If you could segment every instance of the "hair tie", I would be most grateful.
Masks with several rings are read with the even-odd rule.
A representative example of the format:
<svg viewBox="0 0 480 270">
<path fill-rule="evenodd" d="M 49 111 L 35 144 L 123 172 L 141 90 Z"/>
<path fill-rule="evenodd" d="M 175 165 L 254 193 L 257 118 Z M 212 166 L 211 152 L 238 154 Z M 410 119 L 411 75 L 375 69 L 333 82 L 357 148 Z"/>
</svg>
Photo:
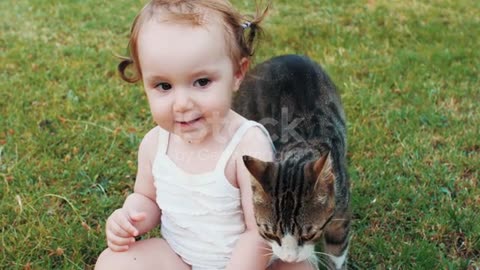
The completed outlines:
<svg viewBox="0 0 480 270">
<path fill-rule="evenodd" d="M 247 22 L 241 24 L 242 28 L 245 29 L 249 28 L 250 27 L 252 23 L 247 21 Z"/>
</svg>

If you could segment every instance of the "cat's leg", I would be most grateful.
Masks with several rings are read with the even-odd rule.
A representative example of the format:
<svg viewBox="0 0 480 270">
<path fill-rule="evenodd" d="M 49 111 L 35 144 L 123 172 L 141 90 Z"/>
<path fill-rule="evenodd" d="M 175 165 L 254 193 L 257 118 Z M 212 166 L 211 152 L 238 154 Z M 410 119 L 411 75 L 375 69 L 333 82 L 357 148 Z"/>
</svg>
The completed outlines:
<svg viewBox="0 0 480 270">
<path fill-rule="evenodd" d="M 349 244 L 350 236 L 349 238 L 350 222 L 350 215 L 346 213 L 345 214 L 335 215 L 335 216 L 325 229 L 324 234 L 324 252 L 328 254 L 329 260 L 329 269 L 347 269 L 347 262 L 346 262 Z"/>
</svg>

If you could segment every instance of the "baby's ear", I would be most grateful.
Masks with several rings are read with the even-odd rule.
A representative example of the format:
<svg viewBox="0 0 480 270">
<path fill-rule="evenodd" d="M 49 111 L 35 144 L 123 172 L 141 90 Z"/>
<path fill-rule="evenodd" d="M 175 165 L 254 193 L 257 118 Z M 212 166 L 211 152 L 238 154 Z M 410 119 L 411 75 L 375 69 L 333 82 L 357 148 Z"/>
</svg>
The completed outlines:
<svg viewBox="0 0 480 270">
<path fill-rule="evenodd" d="M 270 175 L 269 171 L 271 167 L 271 162 L 266 162 L 252 157 L 245 154 L 242 158 L 245 165 L 251 175 L 251 183 L 253 192 L 254 200 L 257 202 L 264 201 L 264 198 L 266 198 L 269 190 L 271 189 L 271 183 L 268 175 Z"/>
<path fill-rule="evenodd" d="M 234 91 L 236 91 L 239 89 L 240 85 L 244 78 L 246 73 L 247 73 L 249 67 L 250 61 L 248 58 L 244 57 L 245 58 L 242 58 L 238 64 L 237 69 L 237 70 L 234 75 L 235 83 L 234 87 Z"/>
</svg>

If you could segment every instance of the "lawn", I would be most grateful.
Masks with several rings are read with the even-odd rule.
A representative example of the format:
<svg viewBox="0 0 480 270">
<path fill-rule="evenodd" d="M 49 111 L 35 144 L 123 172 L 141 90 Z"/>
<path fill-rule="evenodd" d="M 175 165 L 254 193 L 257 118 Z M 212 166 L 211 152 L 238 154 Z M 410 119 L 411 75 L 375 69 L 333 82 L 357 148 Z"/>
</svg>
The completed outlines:
<svg viewBox="0 0 480 270">
<path fill-rule="evenodd" d="M 469 0 L 392 0 L 337 1 L 331 0 L 273 0 L 273 7 L 265 23 L 266 35 L 256 55 L 257 62 L 275 55 L 290 53 L 307 54 L 323 65 L 339 88 L 348 119 L 349 165 L 352 187 L 353 232 L 349 263 L 353 269 L 480 269 L 480 2 Z M 91 269 L 99 253 L 105 248 L 104 225 L 107 216 L 122 204 L 125 197 L 132 189 L 136 168 L 136 152 L 140 140 L 153 123 L 141 85 L 123 83 L 116 72 L 117 55 L 124 54 L 131 22 L 144 1 L 136 0 L 101 1 L 85 0 L 0 1 L 0 250 L 0 269 Z M 254 11 L 253 1 L 237 0 L 233 3 L 243 11 Z"/>
</svg>

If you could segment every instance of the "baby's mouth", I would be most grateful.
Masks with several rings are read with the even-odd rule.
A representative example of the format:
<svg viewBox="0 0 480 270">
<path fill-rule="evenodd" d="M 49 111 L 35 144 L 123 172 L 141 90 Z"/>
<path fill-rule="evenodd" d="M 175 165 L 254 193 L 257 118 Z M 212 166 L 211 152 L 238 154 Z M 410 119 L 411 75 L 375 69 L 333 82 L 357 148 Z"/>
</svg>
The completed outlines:
<svg viewBox="0 0 480 270">
<path fill-rule="evenodd" d="M 177 121 L 179 124 L 184 125 L 190 125 L 196 122 L 202 118 L 203 117 L 199 117 L 192 120 L 188 121 Z"/>
</svg>

